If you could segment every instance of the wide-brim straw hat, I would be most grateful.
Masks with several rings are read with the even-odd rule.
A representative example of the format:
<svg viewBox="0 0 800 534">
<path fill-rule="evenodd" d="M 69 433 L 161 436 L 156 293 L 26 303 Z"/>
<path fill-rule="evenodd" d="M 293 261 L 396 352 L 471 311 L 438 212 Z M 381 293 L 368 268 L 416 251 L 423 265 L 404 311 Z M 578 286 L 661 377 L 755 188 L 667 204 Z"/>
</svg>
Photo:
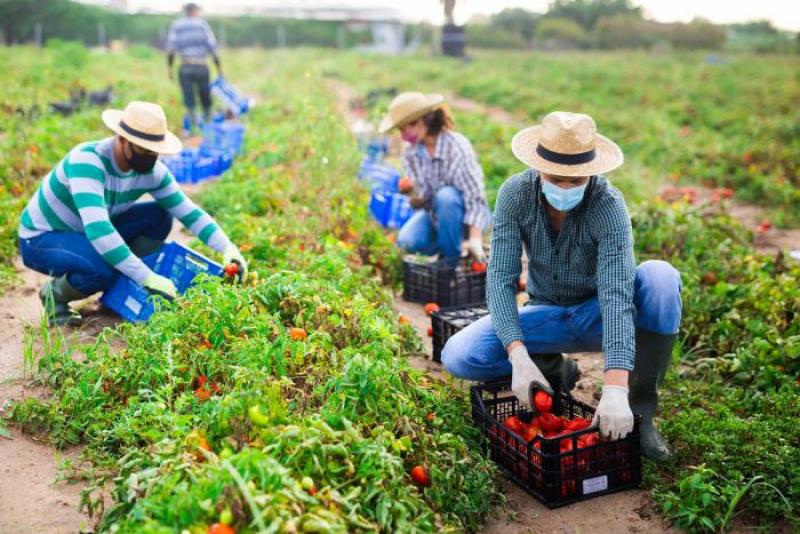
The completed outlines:
<svg viewBox="0 0 800 534">
<path fill-rule="evenodd" d="M 380 133 L 386 133 L 395 127 L 401 127 L 419 118 L 441 106 L 445 99 L 443 95 L 439 94 L 430 94 L 426 95 L 420 92 L 404 92 L 396 96 L 390 104 L 388 112 L 379 125 L 379 129 Z"/>
<path fill-rule="evenodd" d="M 578 113 L 555 111 L 544 117 L 541 124 L 521 130 L 513 137 L 511 145 L 513 154 L 521 161 L 530 167 L 547 174 L 573 177 L 590 176 L 608 172 L 621 166 L 624 161 L 624 155 L 619 146 L 611 140 L 599 134 L 594 121 L 590 116 Z"/>
<path fill-rule="evenodd" d="M 161 154 L 178 154 L 182 148 L 182 144 L 178 137 L 168 130 L 166 116 L 161 106 L 148 102 L 134 101 L 129 103 L 125 110 L 108 109 L 102 112 L 102 120 L 109 129 L 136 145 L 147 150 Z"/>
</svg>

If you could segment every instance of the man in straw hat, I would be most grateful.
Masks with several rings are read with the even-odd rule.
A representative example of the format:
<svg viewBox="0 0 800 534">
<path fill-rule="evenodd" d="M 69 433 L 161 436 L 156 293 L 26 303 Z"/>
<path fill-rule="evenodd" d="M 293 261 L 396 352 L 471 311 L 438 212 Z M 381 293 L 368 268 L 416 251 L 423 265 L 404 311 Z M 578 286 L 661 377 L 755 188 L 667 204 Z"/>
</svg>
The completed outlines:
<svg viewBox="0 0 800 534">
<path fill-rule="evenodd" d="M 633 429 L 634 413 L 642 415 L 641 444 L 645 456 L 664 461 L 672 455 L 669 446 L 653 424 L 659 387 L 668 368 L 681 317 L 680 274 L 664 261 L 648 261 L 635 266 L 631 222 L 621 193 L 601 175 L 622 165 L 623 154 L 616 144 L 598 133 L 593 119 L 585 114 L 554 112 L 546 116 L 540 125 L 522 130 L 512 140 L 512 152 L 530 168 L 504 182 L 497 197 L 487 288 L 490 316 L 478 321 L 451 338 L 444 349 L 441 361 L 452 375 L 473 380 L 487 380 L 512 375 L 512 390 L 523 406 L 529 405 L 529 384 L 534 381 L 550 386 L 544 372 L 563 389 L 571 389 L 575 383 L 576 365 L 560 355 L 530 358 L 531 353 L 567 353 L 603 350 L 605 357 L 604 388 L 594 417 L 604 438 L 621 439 Z M 527 286 L 531 301 L 518 310 L 515 299 L 523 246 L 529 260 Z"/>
<path fill-rule="evenodd" d="M 140 258 L 158 250 L 170 232 L 173 217 L 177 218 L 211 248 L 223 253 L 225 262 L 238 261 L 246 277 L 246 263 L 238 249 L 211 217 L 186 197 L 165 165 L 157 160 L 160 154 L 176 154 L 182 149 L 180 140 L 167 129 L 167 121 L 163 109 L 157 104 L 133 101 L 123 110 L 105 110 L 102 115 L 103 123 L 117 135 L 102 140 L 80 144 L 71 150 L 44 179 L 22 213 L 19 229 L 19 245 L 24 264 L 34 270 L 54 277 L 39 292 L 43 304 L 51 297 L 50 322 L 75 325 L 80 320 L 70 310 L 68 303 L 107 289 L 120 272 L 153 291 L 172 297 L 176 297 L 176 289 L 172 281 L 153 272 Z M 136 202 L 145 192 L 153 196 L 155 202 Z"/>
<path fill-rule="evenodd" d="M 395 128 L 399 129 L 404 140 L 408 143 L 403 152 L 403 162 L 407 173 L 414 181 L 410 191 L 412 208 L 421 208 L 407 221 L 398 234 L 397 242 L 400 247 L 410 252 L 431 255 L 439 254 L 445 258 L 456 258 L 461 255 L 463 238 L 466 229 L 468 250 L 475 260 L 481 263 L 485 262 L 482 233 L 488 227 L 491 216 L 484 194 L 484 175 L 469 139 L 454 130 L 454 122 L 444 106 L 444 96 L 435 94 L 428 95 L 418 92 L 404 92 L 394 98 L 379 127 L 382 134 Z"/>
</svg>

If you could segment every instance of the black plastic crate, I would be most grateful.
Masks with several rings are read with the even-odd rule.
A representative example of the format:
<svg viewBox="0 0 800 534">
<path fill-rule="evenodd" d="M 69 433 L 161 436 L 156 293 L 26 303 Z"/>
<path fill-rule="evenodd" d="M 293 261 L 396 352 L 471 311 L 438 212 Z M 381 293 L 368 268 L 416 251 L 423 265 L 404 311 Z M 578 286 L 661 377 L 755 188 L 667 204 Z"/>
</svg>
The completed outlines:
<svg viewBox="0 0 800 534">
<path fill-rule="evenodd" d="M 486 272 L 472 272 L 471 267 L 471 260 L 464 258 L 455 258 L 436 260 L 426 257 L 410 255 L 403 258 L 404 272 L 404 287 L 403 298 L 409 302 L 427 303 L 432 302 L 436 303 L 442 308 L 485 304 L 486 300 Z"/>
<path fill-rule="evenodd" d="M 487 305 L 479 305 L 447 309 L 438 311 L 431 314 L 432 339 L 433 349 L 432 355 L 433 361 L 441 362 L 441 352 L 449 338 L 461 330 L 489 313 Z"/>
<path fill-rule="evenodd" d="M 480 428 L 488 440 L 491 457 L 509 478 L 551 509 L 595 497 L 639 486 L 641 482 L 640 426 L 641 416 L 635 416 L 634 430 L 626 438 L 615 441 L 600 440 L 597 445 L 578 448 L 578 437 L 595 432 L 597 428 L 590 428 L 551 438 L 541 438 L 528 442 L 501 424 L 507 417 L 514 415 L 529 423 L 533 413 L 519 410 L 517 399 L 510 390 L 511 378 L 493 382 L 471 386 L 472 415 L 474 423 Z M 563 393 L 555 393 L 553 413 L 571 418 L 582 417 L 592 420 L 594 408 Z M 561 453 L 562 440 L 571 440 L 571 449 Z"/>
</svg>

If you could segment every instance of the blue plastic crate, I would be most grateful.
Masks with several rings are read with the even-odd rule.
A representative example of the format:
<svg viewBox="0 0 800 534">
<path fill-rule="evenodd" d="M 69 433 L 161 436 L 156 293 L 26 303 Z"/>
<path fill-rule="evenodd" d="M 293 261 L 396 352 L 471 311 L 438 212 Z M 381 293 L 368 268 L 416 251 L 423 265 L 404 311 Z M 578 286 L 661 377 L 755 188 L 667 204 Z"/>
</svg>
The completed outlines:
<svg viewBox="0 0 800 534">
<path fill-rule="evenodd" d="M 192 178 L 193 183 L 197 183 L 218 175 L 217 169 L 218 165 L 218 155 L 210 154 L 202 150 L 197 150 L 195 153 L 195 157 Z"/>
<path fill-rule="evenodd" d="M 399 193 L 383 191 L 377 188 L 372 190 L 369 207 L 371 213 L 378 223 L 387 228 L 399 228 L 403 226 L 413 214 L 413 209 L 410 205 L 407 196 Z"/>
<path fill-rule="evenodd" d="M 192 183 L 194 174 L 194 154 L 192 149 L 183 149 L 179 154 L 167 156 L 162 156 L 160 159 L 168 168 L 175 178 L 178 183 Z"/>
<path fill-rule="evenodd" d="M 389 145 L 388 137 L 382 136 L 368 135 L 370 136 L 359 136 L 358 141 L 359 149 L 366 154 L 365 161 L 376 163 L 381 163 L 388 153 Z"/>
<path fill-rule="evenodd" d="M 220 150 L 236 154 L 240 152 L 243 146 L 244 141 L 245 127 L 240 123 L 229 121 L 215 122 L 206 126 L 203 130 L 203 147 L 215 150 Z"/>
<path fill-rule="evenodd" d="M 365 160 L 362 164 L 358 177 L 360 179 L 368 182 L 371 189 L 377 189 L 387 192 L 399 192 L 400 171 L 390 166 L 378 163 L 372 163 Z"/>
<path fill-rule="evenodd" d="M 143 258 L 144 263 L 158 274 L 170 278 L 175 285 L 179 293 L 183 294 L 193 283 L 196 276 L 203 273 L 213 276 L 222 276 L 223 270 L 220 265 L 197 253 L 175 242 L 171 242 L 164 245 L 159 252 Z M 114 283 L 109 289 L 105 291 L 101 299 L 102 304 L 119 314 L 123 319 L 133 322 L 146 321 L 155 312 L 150 291 L 124 275 L 119 275 Z"/>
<path fill-rule="evenodd" d="M 209 88 L 212 95 L 219 100 L 226 109 L 236 116 L 244 114 L 248 112 L 251 106 L 251 102 L 249 98 L 244 95 L 227 80 L 221 76 L 209 84 Z"/>
</svg>

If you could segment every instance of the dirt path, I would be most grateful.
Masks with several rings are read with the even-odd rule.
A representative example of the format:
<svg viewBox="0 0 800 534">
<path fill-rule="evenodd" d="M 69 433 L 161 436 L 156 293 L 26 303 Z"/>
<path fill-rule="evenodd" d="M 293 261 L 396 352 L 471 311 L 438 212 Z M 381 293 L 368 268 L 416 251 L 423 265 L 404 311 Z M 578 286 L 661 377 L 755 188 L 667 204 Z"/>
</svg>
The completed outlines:
<svg viewBox="0 0 800 534">
<path fill-rule="evenodd" d="M 502 490 L 509 501 L 508 511 L 498 510 L 496 516 L 489 519 L 482 532 L 489 534 L 511 534 L 537 532 L 576 533 L 601 531 L 615 533 L 622 532 L 649 533 L 673 532 L 652 509 L 650 498 L 647 490 L 632 490 L 593 499 L 554 510 L 549 509 L 504 477 L 501 481 Z M 396 295 L 394 305 L 397 311 L 407 317 L 422 339 L 426 350 L 426 356 L 411 357 L 411 365 L 446 380 L 447 374 L 439 363 L 431 361 L 432 341 L 427 335 L 430 319 L 424 312 L 422 305 L 404 301 L 401 296 Z M 602 384 L 602 353 L 583 353 L 571 355 L 578 363 L 582 375 L 574 393 L 576 398 L 595 404 L 597 385 Z M 354 95 L 350 87 L 339 80 L 329 79 L 327 83 L 330 91 L 336 96 L 340 112 L 351 127 L 357 118 L 351 114 L 350 103 Z M 522 122 L 499 108 L 489 108 L 463 98 L 457 97 L 450 100 L 454 107 L 487 114 L 495 120 Z M 467 382 L 460 382 L 464 388 L 468 387 Z"/>
<path fill-rule="evenodd" d="M 0 533 L 73 534 L 90 527 L 92 523 L 88 517 L 78 511 L 82 484 L 57 482 L 59 465 L 66 459 L 76 459 L 79 451 L 76 447 L 67 451 L 59 451 L 48 445 L 39 442 L 13 428 L 11 440 L 0 437 Z M 47 278 L 24 267 L 19 259 L 14 264 L 21 276 L 20 284 L 0 297 L 0 330 L 3 334 L 0 350 L 0 410 L 9 402 L 17 402 L 25 398 L 36 397 L 45 398 L 48 394 L 46 388 L 32 386 L 30 373 L 26 376 L 23 363 L 25 327 L 39 325 L 41 307 L 38 297 L 38 290 Z M 66 329 L 64 333 L 78 341 L 89 341 L 106 327 L 113 327 L 119 320 L 114 314 L 102 308 L 96 296 L 76 304 L 85 319 L 81 329 Z M 185 243 L 192 238 L 176 224 L 169 238 Z M 186 188 L 190 194 L 197 190 Z"/>
</svg>

